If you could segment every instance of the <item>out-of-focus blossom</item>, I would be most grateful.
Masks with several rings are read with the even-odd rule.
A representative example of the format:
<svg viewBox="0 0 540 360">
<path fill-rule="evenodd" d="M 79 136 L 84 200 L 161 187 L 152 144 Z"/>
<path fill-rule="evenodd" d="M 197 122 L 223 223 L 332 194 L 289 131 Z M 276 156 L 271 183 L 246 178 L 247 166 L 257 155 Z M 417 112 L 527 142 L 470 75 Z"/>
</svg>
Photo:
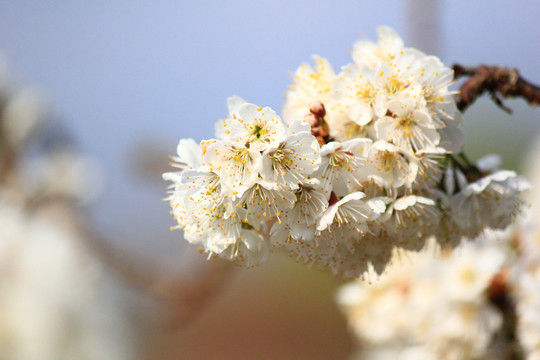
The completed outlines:
<svg viewBox="0 0 540 360">
<path fill-rule="evenodd" d="M 113 291 L 102 264 L 92 257 L 81 241 L 80 235 L 40 216 L 27 213 L 15 206 L 10 205 L 2 199 L 0 203 L 0 357 L 4 359 L 23 360 L 57 360 L 61 359 L 114 360 L 132 359 L 134 355 L 129 326 L 121 308 L 122 304 Z"/>
<path fill-rule="evenodd" d="M 467 243 L 451 254 L 434 254 L 434 247 L 417 254 L 401 254 L 401 264 L 395 264 L 373 284 L 367 284 L 363 281 L 356 281 L 343 287 L 338 295 L 338 302 L 346 313 L 350 325 L 359 340 L 361 348 L 369 349 L 358 359 L 370 359 L 377 358 L 377 354 L 390 352 L 396 354 L 397 358 L 409 358 L 409 354 L 423 354 L 420 358 L 457 360 L 482 358 L 488 347 L 493 336 L 501 327 L 502 317 L 490 302 L 486 292 L 492 278 L 502 269 L 506 259 L 504 252 L 495 245 Z"/>
</svg>

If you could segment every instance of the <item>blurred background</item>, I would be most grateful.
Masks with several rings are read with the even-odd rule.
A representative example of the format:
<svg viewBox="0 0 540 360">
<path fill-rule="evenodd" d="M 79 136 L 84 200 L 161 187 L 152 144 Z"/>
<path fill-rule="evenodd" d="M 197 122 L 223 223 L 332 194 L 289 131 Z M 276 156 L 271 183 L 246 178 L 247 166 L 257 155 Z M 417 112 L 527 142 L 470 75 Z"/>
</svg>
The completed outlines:
<svg viewBox="0 0 540 360">
<path fill-rule="evenodd" d="M 315 54 L 328 58 L 336 71 L 350 61 L 349 51 L 356 40 L 363 38 L 376 39 L 376 26 L 390 25 L 403 37 L 405 44 L 439 56 L 446 66 L 490 64 L 517 68 L 527 80 L 540 85 L 540 4 L 536 1 L 389 1 L 164 1 L 150 2 L 121 0 L 92 2 L 51 0 L 46 2 L 8 1 L 0 2 L 0 49 L 14 86 L 38 85 L 47 100 L 49 117 L 54 118 L 58 132 L 67 134 L 80 152 L 93 161 L 92 186 L 82 189 L 92 195 L 84 205 L 85 225 L 113 257 L 106 260 L 123 266 L 120 275 L 114 273 L 110 291 L 117 293 L 134 349 L 132 359 L 346 359 L 355 344 L 347 333 L 345 321 L 334 303 L 335 289 L 343 282 L 324 272 L 298 265 L 284 254 L 274 254 L 268 264 L 254 270 L 222 270 L 228 274 L 208 284 L 215 292 L 189 322 L 184 320 L 193 309 L 184 305 L 183 289 L 197 286 L 197 277 L 209 264 L 182 240 L 181 232 L 168 231 L 173 222 L 167 205 L 161 201 L 167 187 L 160 174 L 169 169 L 167 155 L 174 155 L 179 138 L 212 139 L 215 120 L 226 113 L 225 99 L 234 93 L 256 104 L 280 110 L 294 69 Z M 520 171 L 540 129 L 540 109 L 530 107 L 522 100 L 505 100 L 505 104 L 515 112 L 509 116 L 487 99 L 482 99 L 466 112 L 466 150 L 473 159 L 489 153 L 501 153 L 504 167 Z"/>
</svg>

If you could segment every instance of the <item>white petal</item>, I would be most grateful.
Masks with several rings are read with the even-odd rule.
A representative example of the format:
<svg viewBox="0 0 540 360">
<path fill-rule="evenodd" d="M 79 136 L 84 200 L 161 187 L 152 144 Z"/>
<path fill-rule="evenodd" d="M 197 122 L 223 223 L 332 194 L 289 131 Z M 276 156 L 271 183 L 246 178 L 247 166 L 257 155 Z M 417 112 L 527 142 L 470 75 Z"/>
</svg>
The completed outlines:
<svg viewBox="0 0 540 360">
<path fill-rule="evenodd" d="M 236 95 L 233 95 L 227 99 L 227 104 L 229 115 L 236 114 L 241 106 L 247 103 L 244 99 Z"/>
</svg>

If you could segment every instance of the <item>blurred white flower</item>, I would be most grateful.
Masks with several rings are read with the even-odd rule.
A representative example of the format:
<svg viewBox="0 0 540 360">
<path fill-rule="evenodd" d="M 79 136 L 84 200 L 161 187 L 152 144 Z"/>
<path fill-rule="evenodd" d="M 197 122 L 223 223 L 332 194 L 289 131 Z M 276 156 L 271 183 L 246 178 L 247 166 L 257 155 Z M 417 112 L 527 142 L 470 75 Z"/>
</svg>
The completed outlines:
<svg viewBox="0 0 540 360">
<path fill-rule="evenodd" d="M 48 104 L 43 90 L 33 87 L 28 88 L 24 88 L 15 92 L 9 96 L 2 113 L 3 121 L 1 122 L 2 130 L 6 132 L 5 138 L 15 147 L 21 146 L 24 141 L 44 122 L 48 109 Z"/>
<path fill-rule="evenodd" d="M 392 29 L 386 26 L 381 26 L 377 28 L 378 38 L 378 43 L 375 43 L 369 40 L 363 40 L 355 42 L 352 53 L 352 57 L 355 63 L 362 66 L 375 67 L 382 62 L 388 63 L 399 54 L 400 51 L 404 48 L 404 44 L 400 36 Z"/>
<path fill-rule="evenodd" d="M 474 237 L 480 233 L 486 226 L 495 229 L 504 229 L 512 222 L 519 212 L 523 203 L 519 196 L 521 192 L 528 189 L 530 185 L 525 179 L 517 176 L 515 172 L 502 170 L 486 176 L 468 184 L 452 197 L 451 204 L 452 210 L 455 215 L 456 222 L 461 229 L 470 237 Z"/>
<path fill-rule="evenodd" d="M 502 269 L 505 258 L 504 253 L 498 248 L 469 243 L 452 253 L 438 258 L 434 257 L 433 246 L 425 251 L 414 254 L 407 254 L 408 260 L 405 264 L 402 252 L 401 263 L 395 264 L 372 285 L 358 280 L 343 287 L 338 294 L 337 300 L 345 312 L 351 327 L 360 342 L 362 348 L 368 349 L 366 359 L 370 359 L 371 349 L 387 349 L 398 354 L 404 354 L 415 347 L 423 357 L 436 359 L 461 360 L 482 358 L 494 334 L 501 326 L 501 316 L 491 304 L 485 292 L 491 279 Z"/>
<path fill-rule="evenodd" d="M 103 174 L 99 165 L 92 159 L 84 156 L 78 153 L 73 149 L 68 147 L 59 147 L 52 150 L 48 153 L 32 162 L 23 170 L 26 174 L 22 177 L 28 187 L 27 191 L 33 198 L 46 197 L 64 197 L 77 200 L 83 203 L 88 203 L 94 200 L 100 194 L 103 183 Z"/>
<path fill-rule="evenodd" d="M 133 359 L 134 354 L 131 333 L 122 309 L 122 303 L 110 290 L 105 268 L 85 249 L 77 235 L 48 220 L 28 214 L 2 201 L 0 205 L 0 357 L 4 359 L 23 360 L 59 360 L 63 359 L 112 360 Z"/>
</svg>

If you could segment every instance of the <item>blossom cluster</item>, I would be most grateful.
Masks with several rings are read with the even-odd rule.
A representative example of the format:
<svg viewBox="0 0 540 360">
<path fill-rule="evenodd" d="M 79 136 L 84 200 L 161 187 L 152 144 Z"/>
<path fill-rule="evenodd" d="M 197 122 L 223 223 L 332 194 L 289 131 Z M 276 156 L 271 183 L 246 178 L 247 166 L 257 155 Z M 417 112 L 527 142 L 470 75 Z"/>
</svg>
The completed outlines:
<svg viewBox="0 0 540 360">
<path fill-rule="evenodd" d="M 531 206 L 518 220 L 517 224 L 504 231 L 486 231 L 473 242 L 469 242 L 454 250 L 436 248 L 431 241 L 423 252 L 402 252 L 394 255 L 399 256 L 376 283 L 368 284 L 364 281 L 355 280 L 341 287 L 337 295 L 337 300 L 361 348 L 350 358 L 356 360 L 371 360 L 391 358 L 401 360 L 440 360 L 506 359 L 517 358 L 530 360 L 540 359 L 540 224 L 538 216 L 540 209 L 540 194 L 536 186 L 528 196 Z M 528 170 L 534 184 L 540 183 L 537 154 L 539 141 L 531 152 Z"/>
<path fill-rule="evenodd" d="M 401 253 L 400 258 L 377 282 L 370 284 L 357 280 L 343 286 L 338 293 L 337 300 L 345 314 L 351 329 L 359 342 L 360 350 L 350 359 L 363 360 L 392 358 L 402 360 L 414 359 L 435 360 L 509 359 L 519 354 L 518 358 L 530 360 L 538 359 L 540 355 L 540 244 L 539 239 L 540 229 L 537 217 L 531 213 L 519 228 L 504 233 L 488 231 L 474 242 L 467 243 L 452 252 L 447 250 L 434 256 L 437 251 L 433 246 L 419 253 Z"/>
<path fill-rule="evenodd" d="M 227 99 L 228 116 L 216 123 L 216 138 L 196 144 L 194 140 L 180 140 L 174 163 L 181 171 L 165 173 L 164 178 L 172 183 L 168 198 L 178 228 L 184 229 L 185 238 L 210 256 L 216 255 L 252 266 L 264 260 L 270 247 L 284 247 L 301 261 L 329 268 L 336 274 L 359 277 L 371 268 L 381 274 L 392 257 L 393 249 L 421 250 L 429 237 L 435 237 L 442 247 L 455 247 L 464 238 L 474 238 L 487 228 L 502 229 L 509 225 L 522 206 L 518 196 L 529 185 L 513 172 L 497 170 L 497 164 L 488 160 L 477 164 L 471 163 L 463 153 L 462 115 L 453 101 L 453 72 L 436 57 L 405 47 L 400 37 L 390 28 L 380 27 L 378 43 L 366 40 L 354 44 L 351 63 L 343 66 L 337 74 L 326 59 L 315 56 L 315 66 L 301 65 L 296 72 L 283 109 L 283 119 L 272 109 L 251 104 L 236 96 Z"/>
<path fill-rule="evenodd" d="M 515 277 L 514 292 L 515 290 L 517 303 L 516 310 L 518 320 L 517 327 L 517 335 L 519 339 L 521 347 L 527 356 L 527 360 L 535 360 L 540 359 L 540 266 L 540 262 L 536 262 L 533 266 L 523 268 L 521 273 Z M 536 245 L 535 256 L 540 255 L 540 243 L 538 239 L 538 233 L 536 233 L 533 241 Z"/>
<path fill-rule="evenodd" d="M 370 286 L 357 280 L 340 288 L 337 299 L 347 317 L 350 326 L 360 343 L 360 349 L 354 359 L 361 360 L 390 358 L 394 359 L 459 360 L 485 359 L 496 333 L 502 328 L 503 316 L 492 303 L 488 295 L 491 281 L 498 276 L 502 276 L 504 267 L 509 262 L 501 244 L 490 240 L 465 243 L 460 249 L 450 254 L 435 255 L 433 245 L 429 250 L 409 255 L 408 262 L 403 258 Z"/>
</svg>

